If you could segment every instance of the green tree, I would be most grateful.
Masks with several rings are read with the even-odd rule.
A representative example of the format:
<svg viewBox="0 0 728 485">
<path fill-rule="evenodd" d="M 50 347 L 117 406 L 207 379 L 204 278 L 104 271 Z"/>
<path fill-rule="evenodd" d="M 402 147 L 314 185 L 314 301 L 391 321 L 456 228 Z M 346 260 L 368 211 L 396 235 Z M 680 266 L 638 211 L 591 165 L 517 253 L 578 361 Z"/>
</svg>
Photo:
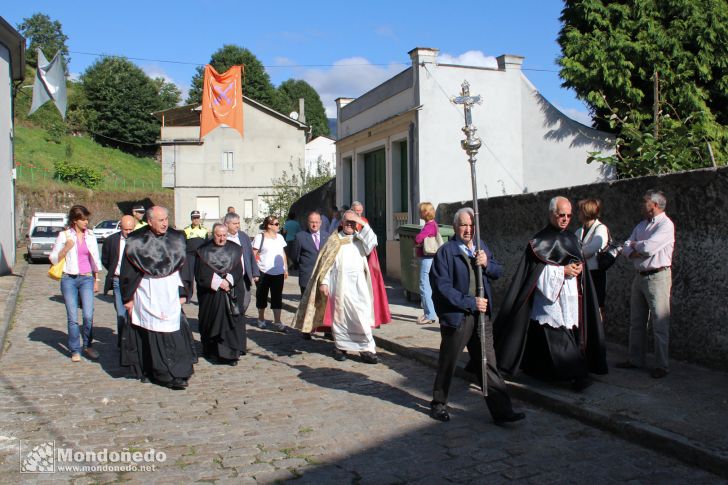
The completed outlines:
<svg viewBox="0 0 728 485">
<path fill-rule="evenodd" d="M 330 132 L 324 107 L 319 95 L 315 89 L 305 81 L 290 79 L 283 82 L 278 88 L 279 98 L 275 107 L 276 109 L 285 114 L 299 110 L 299 98 L 304 98 L 304 111 L 306 123 L 312 128 L 312 135 L 314 138 L 318 136 L 328 136 Z"/>
<path fill-rule="evenodd" d="M 275 105 L 276 92 L 264 67 L 258 59 L 249 49 L 235 45 L 227 44 L 212 54 L 209 63 L 221 74 L 234 65 L 244 65 L 243 86 L 243 94 L 248 97 L 271 107 Z M 201 102 L 204 77 L 204 67 L 200 66 L 196 70 L 191 83 L 192 84 L 186 103 L 191 104 Z"/>
<path fill-rule="evenodd" d="M 163 108 L 159 94 L 158 85 L 139 68 L 127 59 L 115 57 L 107 57 L 97 61 L 84 72 L 81 79 L 85 96 L 86 121 L 89 129 L 99 142 L 135 152 L 139 151 L 146 152 L 153 150 L 153 143 L 159 135 L 159 122 L 150 114 Z"/>
<path fill-rule="evenodd" d="M 279 177 L 273 180 L 273 193 L 266 197 L 266 201 L 268 205 L 270 214 L 274 214 L 281 218 L 286 216 L 292 204 L 304 195 L 316 189 L 331 180 L 334 176 L 330 169 L 329 165 L 324 161 L 322 157 L 318 158 L 315 169 L 307 169 L 304 164 L 294 168 L 293 162 L 289 164 L 289 171 L 284 170 Z"/>
<path fill-rule="evenodd" d="M 68 38 L 63 32 L 61 23 L 58 20 L 52 21 L 49 16 L 41 13 L 36 13 L 28 18 L 24 18 L 22 22 L 17 26 L 19 31 L 29 43 L 27 47 L 26 60 L 33 68 L 37 67 L 37 48 L 41 49 L 48 60 L 50 61 L 56 53 L 60 51 L 64 58 L 67 75 L 70 59 L 66 42 Z"/>
<path fill-rule="evenodd" d="M 167 82 L 163 77 L 158 77 L 152 80 L 156 86 L 162 109 L 166 109 L 174 107 L 181 101 L 181 92 L 177 86 L 173 83 Z"/>
<path fill-rule="evenodd" d="M 562 52 L 559 62 L 564 87 L 574 89 L 578 97 L 586 102 L 593 114 L 595 127 L 615 133 L 617 138 L 616 154 L 612 156 L 596 154 L 591 158 L 617 166 L 620 176 L 633 176 L 702 167 L 709 164 L 707 144 L 711 145 L 719 162 L 726 158 L 728 113 L 724 108 L 728 103 L 728 4 L 723 0 L 566 0 L 561 16 L 562 26 L 558 39 Z M 658 98 L 653 97 L 654 73 L 658 75 Z M 652 112 L 657 105 L 657 120 Z"/>
</svg>

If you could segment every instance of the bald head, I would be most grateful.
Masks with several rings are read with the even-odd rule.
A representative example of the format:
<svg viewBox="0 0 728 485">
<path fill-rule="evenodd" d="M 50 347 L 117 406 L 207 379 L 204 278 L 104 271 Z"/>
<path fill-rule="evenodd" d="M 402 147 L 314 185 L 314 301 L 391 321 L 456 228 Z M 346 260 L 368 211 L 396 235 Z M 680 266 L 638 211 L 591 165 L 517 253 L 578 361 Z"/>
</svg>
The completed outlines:
<svg viewBox="0 0 728 485">
<path fill-rule="evenodd" d="M 127 237 L 128 234 L 133 231 L 136 224 L 136 220 L 133 216 L 129 215 L 124 215 L 120 220 L 119 227 L 122 237 Z"/>
</svg>

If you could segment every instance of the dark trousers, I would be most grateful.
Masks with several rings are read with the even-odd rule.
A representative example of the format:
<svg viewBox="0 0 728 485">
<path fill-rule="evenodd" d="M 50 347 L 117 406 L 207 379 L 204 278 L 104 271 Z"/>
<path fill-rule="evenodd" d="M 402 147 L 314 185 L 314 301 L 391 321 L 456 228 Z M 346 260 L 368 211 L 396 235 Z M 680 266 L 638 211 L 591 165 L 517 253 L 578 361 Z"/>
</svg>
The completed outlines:
<svg viewBox="0 0 728 485">
<path fill-rule="evenodd" d="M 438 369 L 434 384 L 432 404 L 446 404 L 448 400 L 448 395 L 458 359 L 463 349 L 467 347 L 471 360 L 478 363 L 473 369 L 482 388 L 481 349 L 477 322 L 474 316 L 466 315 L 459 328 L 455 328 L 441 325 L 441 342 L 438 361 Z M 486 318 L 485 344 L 487 361 L 487 385 L 488 395 L 485 400 L 491 415 L 495 420 L 513 415 L 512 405 L 505 383 L 497 369 L 495 353 L 493 345 L 492 324 L 487 316 Z"/>
<path fill-rule="evenodd" d="M 267 306 L 267 299 L 269 291 L 271 296 L 271 309 L 282 309 L 282 294 L 284 283 L 284 275 L 271 275 L 261 272 L 257 285 L 256 294 L 256 308 L 261 309 L 265 309 Z"/>
</svg>

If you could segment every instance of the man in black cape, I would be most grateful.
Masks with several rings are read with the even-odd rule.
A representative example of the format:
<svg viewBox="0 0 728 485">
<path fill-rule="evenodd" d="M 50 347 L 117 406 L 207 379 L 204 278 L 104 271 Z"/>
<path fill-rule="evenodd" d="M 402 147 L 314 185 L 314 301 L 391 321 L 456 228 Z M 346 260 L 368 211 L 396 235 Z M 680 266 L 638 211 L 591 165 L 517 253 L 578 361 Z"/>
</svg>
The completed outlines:
<svg viewBox="0 0 728 485">
<path fill-rule="evenodd" d="M 193 347 L 193 338 L 181 306 L 186 294 L 179 273 L 185 262 L 186 243 L 184 233 L 169 228 L 168 210 L 162 207 L 154 206 L 147 211 L 148 224 L 129 235 L 120 272 L 120 284 L 122 299 L 129 315 L 121 334 L 121 365 L 130 367 L 133 375 L 144 382 L 150 379 L 159 384 L 174 389 L 185 389 L 188 385 L 188 380 L 193 373 L 193 364 L 197 361 Z"/>
<path fill-rule="evenodd" d="M 240 310 L 243 287 L 242 248 L 233 242 L 227 240 L 227 228 L 222 223 L 216 223 L 213 227 L 213 239 L 199 248 L 197 254 L 196 280 L 199 300 L 199 327 L 204 355 L 213 360 L 233 366 L 237 365 L 239 357 L 245 354 L 245 329 L 244 316 Z"/>
<path fill-rule="evenodd" d="M 511 283 L 494 324 L 495 350 L 499 368 L 509 374 L 516 375 L 520 368 L 530 375 L 544 379 L 570 381 L 574 390 L 582 390 L 590 384 L 588 373 L 607 374 L 607 369 L 604 333 L 597 300 L 588 272 L 581 269 L 586 267 L 579 240 L 568 228 L 572 213 L 570 201 L 563 197 L 554 197 L 549 206 L 549 224 L 531 239 Z"/>
</svg>

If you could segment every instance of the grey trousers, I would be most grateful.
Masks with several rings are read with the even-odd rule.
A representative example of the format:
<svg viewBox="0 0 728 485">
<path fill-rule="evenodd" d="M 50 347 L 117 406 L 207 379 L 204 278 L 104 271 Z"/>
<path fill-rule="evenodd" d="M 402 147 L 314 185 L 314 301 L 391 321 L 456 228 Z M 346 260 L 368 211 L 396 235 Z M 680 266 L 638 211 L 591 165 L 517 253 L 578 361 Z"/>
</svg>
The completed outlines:
<svg viewBox="0 0 728 485">
<path fill-rule="evenodd" d="M 474 370 L 482 388 L 481 349 L 477 322 L 473 315 L 467 315 L 458 329 L 440 325 L 441 339 L 437 373 L 434 384 L 432 405 L 447 403 L 451 383 L 459 356 L 466 346 L 472 361 L 478 363 Z M 493 347 L 492 324 L 486 317 L 486 335 L 487 379 L 488 395 L 485 400 L 491 415 L 495 420 L 506 418 L 513 414 L 513 410 L 511 400 L 507 392 L 506 385 L 497 369 L 495 352 Z"/>
<path fill-rule="evenodd" d="M 631 364 L 644 367 L 646 363 L 647 343 L 647 329 L 650 324 L 653 331 L 656 363 L 656 367 L 668 370 L 668 358 L 671 288 L 672 281 L 670 268 L 657 273 L 645 276 L 637 274 L 632 282 L 630 310 L 629 355 Z"/>
</svg>

